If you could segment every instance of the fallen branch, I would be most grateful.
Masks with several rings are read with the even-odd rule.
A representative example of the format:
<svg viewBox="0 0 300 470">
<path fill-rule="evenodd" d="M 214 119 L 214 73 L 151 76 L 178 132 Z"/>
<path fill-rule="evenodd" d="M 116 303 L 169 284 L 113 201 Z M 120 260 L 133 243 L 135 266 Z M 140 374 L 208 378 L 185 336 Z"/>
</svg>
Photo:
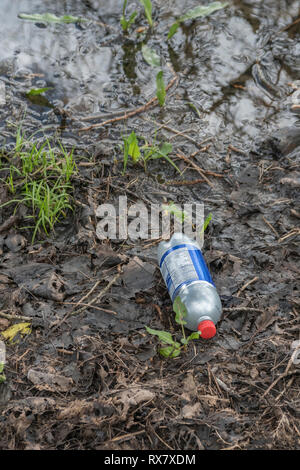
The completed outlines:
<svg viewBox="0 0 300 470">
<path fill-rule="evenodd" d="M 114 277 L 100 293 L 95 297 L 87 304 L 81 308 L 77 310 L 70 312 L 70 315 L 74 315 L 78 314 L 82 312 L 93 305 L 95 303 L 100 301 L 100 300 L 106 293 L 110 288 L 117 280 L 120 276 L 120 275 L 119 271 Z"/>
<path fill-rule="evenodd" d="M 191 137 L 185 132 L 181 131 L 178 130 L 168 126 L 168 125 L 161 123 L 160 123 L 153 119 L 149 119 L 143 118 L 144 121 L 157 125 L 155 126 L 159 126 L 159 130 L 161 128 L 166 130 L 176 135 L 181 136 L 195 144 L 195 145 L 199 147 L 201 145 L 198 141 Z"/>
<path fill-rule="evenodd" d="M 279 29 L 279 33 L 286 31 L 300 22 L 300 18 L 297 19 L 293 22 L 289 24 L 280 30 Z"/>
<path fill-rule="evenodd" d="M 93 308 L 97 310 L 101 311 L 115 315 L 117 315 L 117 312 L 113 311 L 114 310 L 107 309 L 93 305 Z M 62 302 L 62 305 L 73 305 L 77 306 L 79 305 L 75 302 Z M 89 306 L 89 304 L 81 302 L 80 301 L 80 305 L 85 306 L 88 308 Z"/>
<path fill-rule="evenodd" d="M 199 173 L 209 186 L 213 188 L 214 186 L 206 176 L 205 173 L 206 171 L 201 168 L 196 164 L 185 156 L 180 153 L 177 153 L 176 156 L 183 160 L 187 163 L 189 164 Z"/>
<path fill-rule="evenodd" d="M 254 278 L 245 283 L 239 291 L 238 290 L 237 297 L 239 297 L 242 292 L 250 285 L 255 282 L 259 279 L 258 277 L 254 277 Z"/>
<path fill-rule="evenodd" d="M 144 105 L 128 113 L 124 113 L 123 115 L 115 117 L 115 118 L 104 121 L 100 123 L 94 124 L 88 127 L 83 128 L 79 129 L 79 132 L 82 132 L 102 127 L 108 124 L 110 124 L 123 120 L 125 120 L 136 115 L 141 113 L 145 111 L 150 107 L 157 104 L 159 102 L 158 101 L 157 97 L 154 97 L 150 100 Z M 171 88 L 178 79 L 177 75 L 176 74 L 166 87 L 166 92 Z"/>
<path fill-rule="evenodd" d="M 223 308 L 223 312 L 228 313 L 235 312 L 248 312 L 259 313 L 263 313 L 265 310 L 257 308 L 248 307 L 244 307 L 240 306 L 242 307 L 235 307 L 227 308 Z"/>
<path fill-rule="evenodd" d="M 263 394 L 261 398 L 261 399 L 265 398 L 265 397 L 281 379 L 294 373 L 298 373 L 300 371 L 289 372 L 289 370 L 291 367 L 293 363 L 295 356 L 295 355 L 300 349 L 300 343 L 295 349 L 288 363 L 284 372 L 278 376 Z"/>
<path fill-rule="evenodd" d="M 32 322 L 32 318 L 30 317 L 18 315 L 7 314 L 3 312 L 0 311 L 0 317 L 2 317 L 8 320 L 19 320 Z"/>
<path fill-rule="evenodd" d="M 177 186 L 188 185 L 192 185 L 201 183 L 205 181 L 204 179 L 197 179 L 195 180 L 190 180 L 192 181 L 187 180 L 181 181 L 176 181 L 170 180 L 172 181 L 166 181 L 164 184 L 168 186 Z"/>
</svg>

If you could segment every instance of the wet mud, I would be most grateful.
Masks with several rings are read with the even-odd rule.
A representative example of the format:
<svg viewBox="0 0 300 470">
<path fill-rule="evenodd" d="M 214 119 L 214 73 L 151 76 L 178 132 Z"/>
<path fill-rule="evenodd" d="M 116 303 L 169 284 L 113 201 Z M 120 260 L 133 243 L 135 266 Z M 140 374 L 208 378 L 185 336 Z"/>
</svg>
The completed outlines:
<svg viewBox="0 0 300 470">
<path fill-rule="evenodd" d="M 171 41 L 165 39 L 175 17 L 198 4 L 194 1 L 153 1 L 154 28 L 150 32 L 139 3 L 129 6 L 139 14 L 128 35 L 123 34 L 119 23 L 122 1 L 47 1 L 27 0 L 23 2 L 2 0 L 0 21 L 3 39 L 0 55 L 0 122 L 1 168 L 0 205 L 12 199 L 7 183 L 9 163 L 14 160 L 17 127 L 40 143 L 47 136 L 51 142 L 60 141 L 67 150 L 73 148 L 78 171 L 72 178 L 72 210 L 68 211 L 48 236 L 42 231 L 34 242 L 27 220 L 28 208 L 23 204 L 3 206 L 0 211 L 0 332 L 19 322 L 31 323 L 31 333 L 17 336 L 13 342 L 6 341 L 5 381 L 0 384 L 0 449 L 111 449 L 115 450 L 290 449 L 299 448 L 299 361 L 293 352 L 299 343 L 299 183 L 299 62 L 299 2 L 286 0 L 236 0 L 207 18 L 183 23 Z M 126 195 L 129 204 L 142 201 L 147 206 L 164 203 L 204 203 L 205 213 L 213 216 L 206 232 L 203 251 L 222 301 L 224 313 L 214 339 L 196 341 L 177 359 L 161 359 L 157 352 L 158 341 L 146 333 L 145 325 L 180 335 L 156 260 L 157 240 L 98 240 L 96 208 L 103 203 L 118 204 L 118 197 Z M 149 141 L 172 142 L 171 158 L 182 172 L 182 176 L 165 160 L 150 161 L 146 167 L 129 163 L 123 176 L 122 141 L 132 130 Z M 141 49 L 145 43 L 160 55 L 166 85 L 176 78 L 167 92 L 165 107 L 151 106 L 129 118 L 113 120 L 147 104 L 156 94 L 155 70 L 144 62 Z M 89 21 L 75 24 L 43 24 L 18 19 L 18 13 L 47 13 L 85 17 Z M 26 96 L 29 89 L 50 88 L 42 96 Z M 81 130 L 110 119 L 107 125 Z"/>
</svg>

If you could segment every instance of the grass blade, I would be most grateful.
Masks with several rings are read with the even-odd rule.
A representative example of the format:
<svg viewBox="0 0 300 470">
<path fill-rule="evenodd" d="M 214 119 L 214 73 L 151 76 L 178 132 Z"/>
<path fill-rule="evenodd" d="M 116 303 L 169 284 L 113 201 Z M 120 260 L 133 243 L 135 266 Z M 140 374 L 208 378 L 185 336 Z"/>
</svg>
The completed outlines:
<svg viewBox="0 0 300 470">
<path fill-rule="evenodd" d="M 229 4 L 227 3 L 218 2 L 214 2 L 206 6 L 198 6 L 190 10 L 185 14 L 179 18 L 178 22 L 183 22 L 187 20 L 194 19 L 207 16 L 216 11 L 224 8 Z"/>
<path fill-rule="evenodd" d="M 212 214 L 210 212 L 209 214 L 205 220 L 202 228 L 200 232 L 200 233 L 204 233 L 204 232 L 209 224 L 212 218 Z"/>
<path fill-rule="evenodd" d="M 167 39 L 169 39 L 174 36 L 178 29 L 179 25 L 183 22 L 191 19 L 195 19 L 201 17 L 205 17 L 220 9 L 221 9 L 225 8 L 228 4 L 229 3 L 224 3 L 217 1 L 205 6 L 198 6 L 190 10 L 179 18 L 171 27 L 169 31 L 169 33 Z"/>
<path fill-rule="evenodd" d="M 170 29 L 167 37 L 168 40 L 173 37 L 175 33 L 176 33 L 180 25 L 180 24 L 181 23 L 177 22 L 173 24 Z"/>
<path fill-rule="evenodd" d="M 25 94 L 28 96 L 36 96 L 41 94 L 53 88 L 49 87 L 44 87 L 46 88 L 32 89 L 28 92 Z"/>
<path fill-rule="evenodd" d="M 30 14 L 20 13 L 19 15 L 18 13 L 18 18 L 31 21 L 42 23 L 53 23 L 64 24 L 77 23 L 87 21 L 87 19 L 79 17 L 75 17 L 70 15 L 66 15 L 59 17 L 51 13 L 37 14 Z"/>
<path fill-rule="evenodd" d="M 153 26 L 152 13 L 152 4 L 151 0 L 140 0 L 140 3 L 144 6 L 145 12 L 146 17 L 148 22 L 151 28 Z"/>
<path fill-rule="evenodd" d="M 157 93 L 156 91 L 157 98 L 161 107 L 164 105 L 165 101 L 166 93 L 165 86 L 163 78 L 163 71 L 159 71 L 156 77 Z"/>
</svg>

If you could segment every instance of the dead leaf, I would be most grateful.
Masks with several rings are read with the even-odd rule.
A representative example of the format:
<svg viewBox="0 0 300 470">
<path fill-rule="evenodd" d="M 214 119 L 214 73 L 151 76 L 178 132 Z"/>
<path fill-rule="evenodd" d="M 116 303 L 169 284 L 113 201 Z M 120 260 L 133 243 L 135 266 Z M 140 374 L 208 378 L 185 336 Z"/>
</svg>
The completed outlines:
<svg viewBox="0 0 300 470">
<path fill-rule="evenodd" d="M 278 308 L 278 305 L 274 305 L 267 308 L 264 311 L 256 320 L 256 325 L 259 330 L 262 330 L 268 326 L 269 324 L 273 319 L 273 317 Z"/>
<path fill-rule="evenodd" d="M 4 338 L 11 342 L 13 342 L 14 339 L 18 333 L 22 335 L 29 334 L 31 333 L 31 325 L 30 323 L 26 323 L 22 322 L 24 323 L 19 323 L 15 324 L 8 328 L 0 334 L 4 337 Z"/>
<path fill-rule="evenodd" d="M 74 381 L 70 378 L 65 377 L 61 375 L 44 372 L 37 370 L 31 369 L 28 371 L 27 378 L 35 385 L 36 385 L 38 389 L 43 390 L 47 390 L 58 391 L 56 390 L 65 391 L 69 391 L 72 387 Z"/>
<path fill-rule="evenodd" d="M 189 396 L 189 400 L 194 397 L 197 396 L 197 385 L 194 378 L 193 373 L 193 371 L 189 371 L 183 382 L 183 387 L 185 394 L 185 395 Z"/>
<path fill-rule="evenodd" d="M 123 405 L 122 415 L 125 417 L 130 407 L 131 406 L 136 406 L 144 402 L 150 401 L 155 398 L 155 394 L 149 390 L 145 389 L 132 389 L 126 390 L 120 393 L 115 399 L 115 403 Z"/>
<path fill-rule="evenodd" d="M 2 318 L 0 318 L 0 331 L 1 331 L 8 328 L 9 324 L 10 324 L 9 320 Z"/>
<path fill-rule="evenodd" d="M 257 369 L 256 368 L 252 368 L 250 371 L 250 375 L 253 380 L 255 380 L 259 375 L 259 373 Z"/>
<path fill-rule="evenodd" d="M 202 409 L 201 404 L 198 402 L 193 405 L 190 405 L 188 404 L 183 407 L 181 411 L 181 414 L 183 418 L 190 419 L 197 418 L 199 415 Z"/>
</svg>

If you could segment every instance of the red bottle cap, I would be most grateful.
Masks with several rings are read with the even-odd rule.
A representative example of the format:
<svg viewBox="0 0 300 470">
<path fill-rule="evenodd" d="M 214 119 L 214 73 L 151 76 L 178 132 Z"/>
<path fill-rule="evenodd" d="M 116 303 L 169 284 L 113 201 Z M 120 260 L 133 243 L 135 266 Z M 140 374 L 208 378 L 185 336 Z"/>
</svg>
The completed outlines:
<svg viewBox="0 0 300 470">
<path fill-rule="evenodd" d="M 202 338 L 207 339 L 212 338 L 216 333 L 216 328 L 212 320 L 205 320 L 201 322 L 200 322 L 198 326 L 198 330 Z"/>
</svg>

